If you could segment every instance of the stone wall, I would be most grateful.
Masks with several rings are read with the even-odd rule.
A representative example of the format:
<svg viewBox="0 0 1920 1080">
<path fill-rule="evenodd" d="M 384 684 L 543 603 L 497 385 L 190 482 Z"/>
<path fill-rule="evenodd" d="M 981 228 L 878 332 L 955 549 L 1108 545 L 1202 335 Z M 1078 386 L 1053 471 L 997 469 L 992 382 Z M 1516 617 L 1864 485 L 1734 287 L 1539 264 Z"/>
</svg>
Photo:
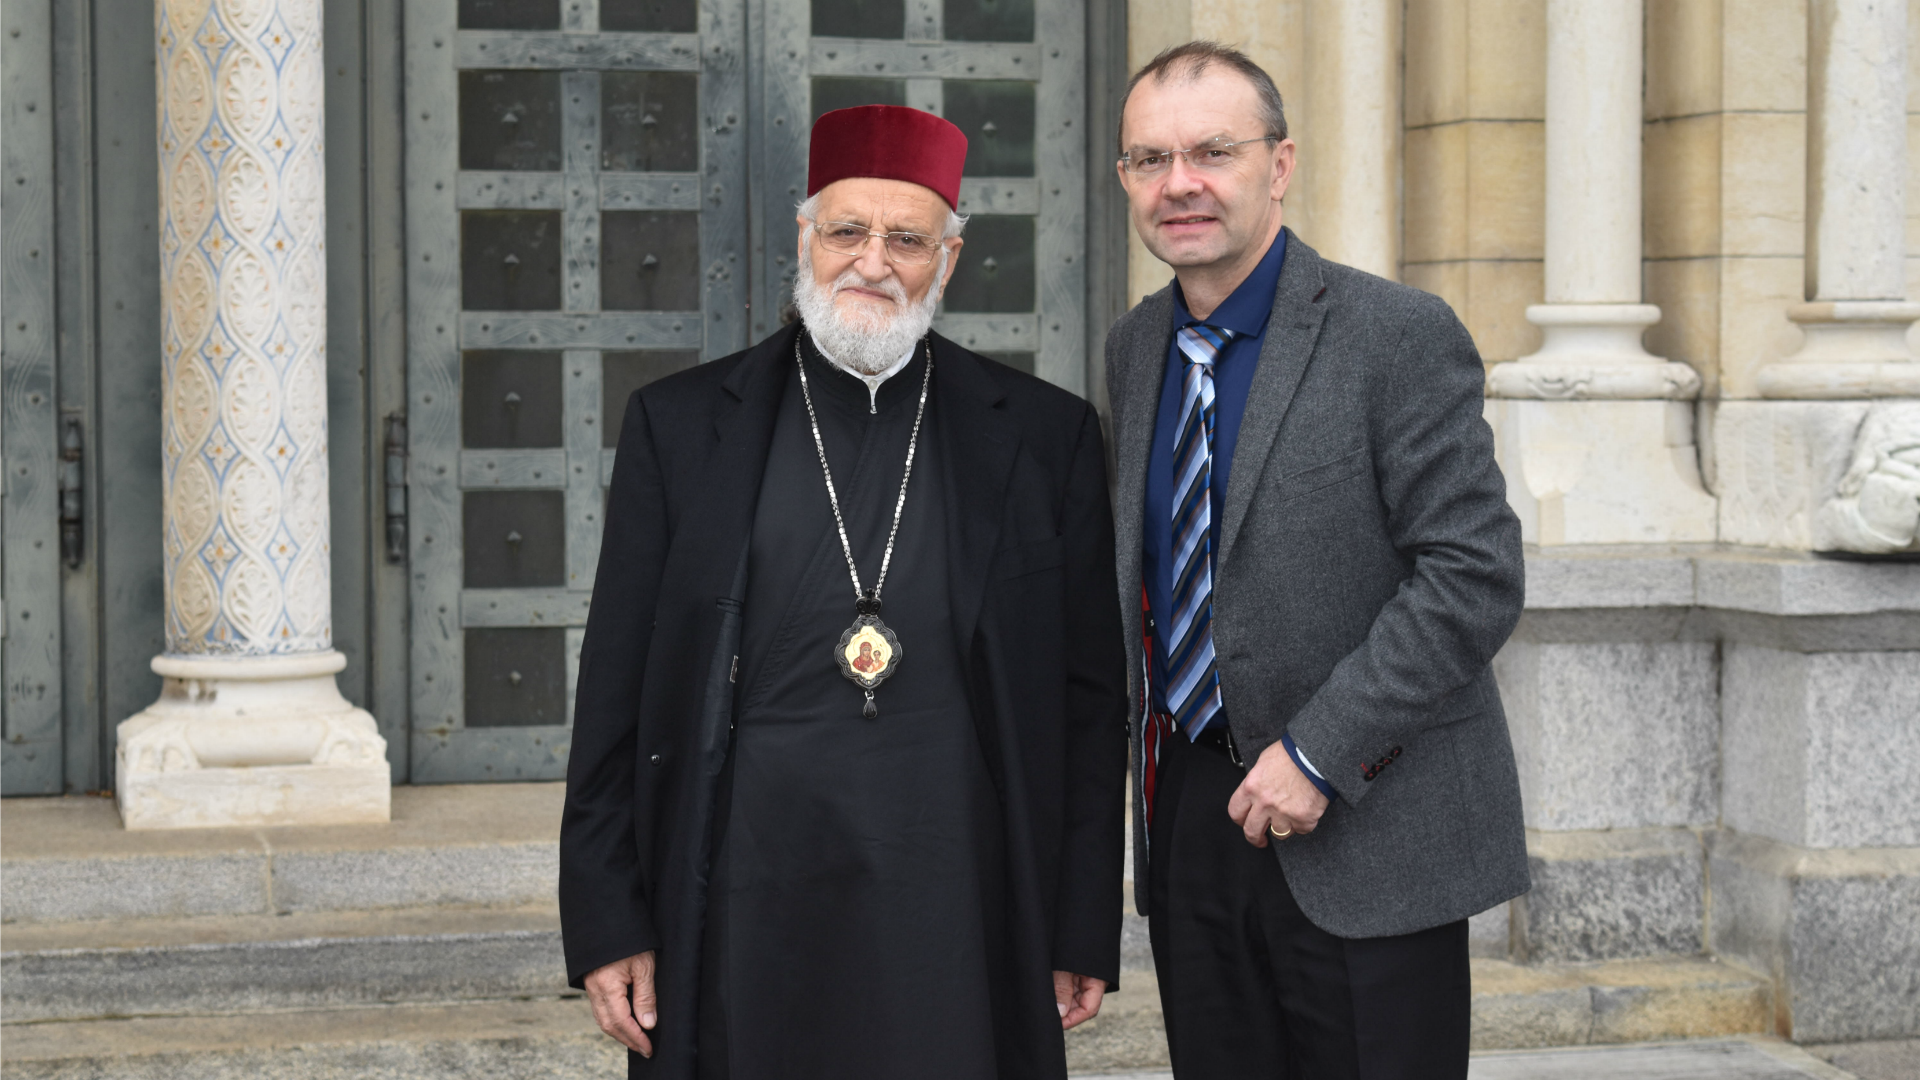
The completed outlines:
<svg viewBox="0 0 1920 1080">
<path fill-rule="evenodd" d="M 1892 1037 L 1920 1032 L 1920 787 L 1911 782 L 1920 750 L 1920 575 L 1911 564 L 1854 562 L 1703 546 L 1692 549 L 1585 548 L 1536 551 L 1529 559 L 1528 609 L 1514 637 L 1495 662 L 1510 720 L 1526 805 L 1533 892 L 1475 922 L 1476 950 L 1535 962 L 1620 959 L 1706 951 L 1775 980 L 1779 1030 L 1805 1041 Z"/>
</svg>

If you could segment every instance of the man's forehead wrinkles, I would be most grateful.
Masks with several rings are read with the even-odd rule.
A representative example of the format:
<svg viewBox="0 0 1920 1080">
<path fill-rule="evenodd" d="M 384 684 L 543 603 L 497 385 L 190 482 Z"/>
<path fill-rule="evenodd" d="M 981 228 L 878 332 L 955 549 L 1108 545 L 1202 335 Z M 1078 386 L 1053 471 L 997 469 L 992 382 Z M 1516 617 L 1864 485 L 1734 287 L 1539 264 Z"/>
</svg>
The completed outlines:
<svg viewBox="0 0 1920 1080">
<path fill-rule="evenodd" d="M 900 207 L 875 207 L 873 203 L 850 200 L 842 204 L 823 208 L 822 215 L 826 220 L 838 221 L 891 231 L 907 231 L 919 233 L 934 233 L 932 218 L 923 207 L 908 206 Z"/>
</svg>

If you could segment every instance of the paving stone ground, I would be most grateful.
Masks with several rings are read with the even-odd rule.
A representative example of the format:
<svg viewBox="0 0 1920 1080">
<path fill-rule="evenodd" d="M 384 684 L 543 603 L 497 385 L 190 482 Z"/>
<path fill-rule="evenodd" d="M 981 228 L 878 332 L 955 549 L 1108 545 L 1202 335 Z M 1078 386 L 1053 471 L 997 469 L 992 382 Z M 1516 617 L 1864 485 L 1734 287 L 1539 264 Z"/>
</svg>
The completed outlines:
<svg viewBox="0 0 1920 1080">
<path fill-rule="evenodd" d="M 1834 1051 L 1835 1060 L 1873 1055 L 1872 1060 L 1904 1071 L 1873 1075 L 1844 1071 L 1799 1047 L 1775 1040 L 1737 1039 L 1675 1044 L 1632 1045 L 1476 1054 L 1469 1067 L 1469 1080 L 1884 1080 L 1915 1080 L 1920 1074 L 1911 1070 L 1912 1059 L 1900 1057 L 1920 1042 L 1823 1048 Z M 1075 1077 L 1079 1080 L 1174 1080 L 1171 1072 L 1137 1072 Z"/>
<path fill-rule="evenodd" d="M 1863 1080 L 1920 1080 L 1920 1039 L 1906 1039 L 1851 1043 L 1809 1047 L 1810 1052 Z"/>
</svg>

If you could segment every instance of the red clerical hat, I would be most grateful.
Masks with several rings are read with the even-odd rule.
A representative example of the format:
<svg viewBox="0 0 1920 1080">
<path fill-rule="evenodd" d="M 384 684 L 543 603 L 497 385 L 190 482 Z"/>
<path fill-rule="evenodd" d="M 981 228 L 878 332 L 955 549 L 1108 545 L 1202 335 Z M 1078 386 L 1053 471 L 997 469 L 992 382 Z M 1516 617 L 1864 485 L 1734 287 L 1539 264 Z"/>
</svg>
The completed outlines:
<svg viewBox="0 0 1920 1080">
<path fill-rule="evenodd" d="M 826 112 L 815 123 L 811 132 L 807 192 L 809 197 L 835 181 L 851 178 L 879 178 L 906 181 L 930 188 L 956 210 L 968 140 L 959 128 L 946 120 L 918 109 L 887 105 L 869 105 Z"/>
</svg>

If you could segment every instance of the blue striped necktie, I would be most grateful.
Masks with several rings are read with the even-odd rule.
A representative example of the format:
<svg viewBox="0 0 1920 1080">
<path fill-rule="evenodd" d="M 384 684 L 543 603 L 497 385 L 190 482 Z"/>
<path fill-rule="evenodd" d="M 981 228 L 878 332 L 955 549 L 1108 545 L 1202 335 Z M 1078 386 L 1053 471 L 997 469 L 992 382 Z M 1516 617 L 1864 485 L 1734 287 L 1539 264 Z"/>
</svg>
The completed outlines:
<svg viewBox="0 0 1920 1080">
<path fill-rule="evenodd" d="M 1214 362 L 1219 351 L 1233 338 L 1231 330 L 1195 323 L 1178 330 L 1177 343 L 1186 360 L 1175 458 L 1172 532 L 1174 571 L 1165 697 L 1175 723 L 1191 741 L 1223 707 L 1211 628 L 1213 581 L 1211 474 L 1215 411 Z"/>
</svg>

